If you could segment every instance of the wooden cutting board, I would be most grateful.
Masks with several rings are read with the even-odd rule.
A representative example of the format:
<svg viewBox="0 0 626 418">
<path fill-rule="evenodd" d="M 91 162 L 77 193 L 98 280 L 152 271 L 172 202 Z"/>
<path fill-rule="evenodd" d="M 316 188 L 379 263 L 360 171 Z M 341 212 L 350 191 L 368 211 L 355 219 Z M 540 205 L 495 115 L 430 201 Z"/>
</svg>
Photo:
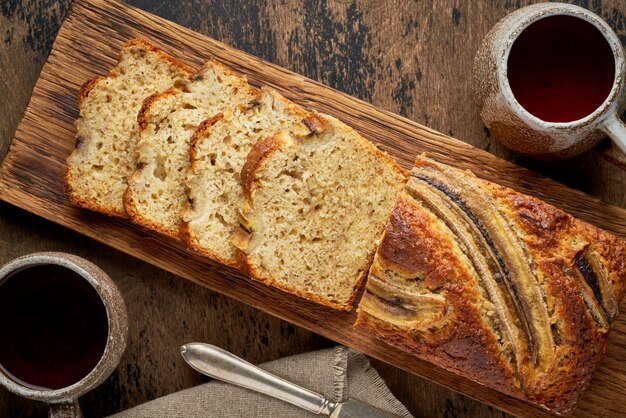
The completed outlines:
<svg viewBox="0 0 626 418">
<path fill-rule="evenodd" d="M 354 329 L 355 312 L 341 313 L 305 301 L 249 280 L 235 271 L 210 262 L 187 251 L 175 241 L 144 230 L 124 220 L 111 218 L 70 206 L 64 195 L 61 181 L 65 159 L 73 149 L 77 111 L 76 94 L 83 82 L 106 73 L 115 64 L 118 52 L 128 39 L 139 36 L 146 38 L 181 60 L 198 67 L 209 57 L 214 57 L 235 71 L 247 75 L 253 85 L 269 85 L 300 105 L 337 116 L 395 157 L 404 167 L 409 168 L 417 154 L 425 152 L 441 162 L 474 171 L 477 175 L 541 198 L 593 224 L 626 238 L 626 210 L 606 204 L 583 193 L 573 190 L 485 152 L 254 57 L 143 11 L 116 2 L 81 0 L 76 2 L 60 30 L 47 62 L 42 71 L 25 114 L 17 130 L 8 154 L 0 170 L 0 198 L 162 268 L 384 361 L 518 416 L 548 417 L 552 414 L 455 375 L 386 345 Z M 626 351 L 626 313 L 617 317 L 610 337 L 608 350 L 602 365 L 580 403 L 575 416 L 620 416 L 626 395 L 626 363 L 621 360 Z"/>
</svg>

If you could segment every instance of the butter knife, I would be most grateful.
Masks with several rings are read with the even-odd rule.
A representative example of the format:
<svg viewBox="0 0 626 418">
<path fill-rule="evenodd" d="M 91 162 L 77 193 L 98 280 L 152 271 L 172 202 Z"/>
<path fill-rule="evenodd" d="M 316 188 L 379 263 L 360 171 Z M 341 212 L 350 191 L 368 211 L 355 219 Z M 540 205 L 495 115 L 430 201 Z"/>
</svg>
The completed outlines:
<svg viewBox="0 0 626 418">
<path fill-rule="evenodd" d="M 398 418 L 397 416 L 356 400 L 350 400 L 339 403 L 332 402 L 319 394 L 289 382 L 251 364 L 229 352 L 209 344 L 199 343 L 191 343 L 181 346 L 181 355 L 190 366 L 201 373 L 219 380 L 265 394 L 289 403 L 318 415 L 325 415 L 334 418 L 353 418 L 361 417 L 384 418 Z"/>
</svg>

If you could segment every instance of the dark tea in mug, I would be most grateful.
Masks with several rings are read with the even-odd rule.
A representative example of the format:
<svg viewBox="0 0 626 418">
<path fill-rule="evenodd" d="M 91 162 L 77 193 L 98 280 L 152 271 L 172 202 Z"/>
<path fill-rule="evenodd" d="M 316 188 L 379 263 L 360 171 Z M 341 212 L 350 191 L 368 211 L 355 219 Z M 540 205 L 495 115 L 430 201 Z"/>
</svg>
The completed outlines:
<svg viewBox="0 0 626 418">
<path fill-rule="evenodd" d="M 546 122 L 570 122 L 581 119 L 595 111 L 608 97 L 615 80 L 615 61 L 613 52 L 605 37 L 596 26 L 578 17 L 566 15 L 556 15 L 539 19 L 524 29 L 514 42 L 509 54 L 507 65 L 507 78 L 514 96 L 521 106 L 531 114 Z"/>
<path fill-rule="evenodd" d="M 103 356 L 108 337 L 108 320 L 106 308 L 96 289 L 82 276 L 70 269 L 58 265 L 48 264 L 28 267 L 13 273 L 0 283 L 0 366 L 4 373 L 21 385 L 35 389 L 53 390 L 67 387 L 81 380 L 91 372 Z"/>
</svg>

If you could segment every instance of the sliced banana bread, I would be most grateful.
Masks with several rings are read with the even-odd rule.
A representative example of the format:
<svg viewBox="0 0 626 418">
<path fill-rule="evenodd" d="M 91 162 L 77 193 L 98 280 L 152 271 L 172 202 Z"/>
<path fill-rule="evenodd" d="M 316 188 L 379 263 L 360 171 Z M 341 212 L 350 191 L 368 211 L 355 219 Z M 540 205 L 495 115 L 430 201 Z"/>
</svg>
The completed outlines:
<svg viewBox="0 0 626 418">
<path fill-rule="evenodd" d="M 419 156 L 404 191 L 400 193 L 370 270 L 365 293 L 360 302 L 356 327 L 367 331 L 384 341 L 484 385 L 543 406 L 561 415 L 571 412 L 600 363 L 606 347 L 608 333 L 626 289 L 626 241 L 578 220 L 539 200 L 478 178 L 468 173 Z"/>
<path fill-rule="evenodd" d="M 126 216 L 122 198 L 127 186 L 127 179 L 136 168 L 135 149 L 138 137 L 137 115 L 141 107 L 143 99 L 156 92 L 161 91 L 186 79 L 193 73 L 192 69 L 174 59 L 143 39 L 134 39 L 125 44 L 120 54 L 118 64 L 110 72 L 107 77 L 99 77 L 84 84 L 78 95 L 79 109 L 79 117 L 76 122 L 77 134 L 76 148 L 67 159 L 67 164 L 64 180 L 65 191 L 71 203 L 80 206 L 112 215 Z"/>
<path fill-rule="evenodd" d="M 245 270 L 253 278 L 297 295 L 340 310 L 350 310 L 359 286 L 366 274 L 377 244 L 398 192 L 405 184 L 406 174 L 394 161 L 348 126 L 330 116 L 322 116 L 314 112 L 293 129 L 293 136 L 283 132 L 259 142 L 253 147 L 242 170 L 242 178 L 245 200 L 242 212 L 242 226 L 232 238 Z"/>
<path fill-rule="evenodd" d="M 204 255 L 231 266 L 236 266 L 235 248 L 231 242 L 231 236 L 239 224 L 239 214 L 243 201 L 243 193 L 240 180 L 240 171 L 252 146 L 259 140 L 272 136 L 281 130 L 289 132 L 293 126 L 301 122 L 308 115 L 305 111 L 273 90 L 265 88 L 249 101 L 203 122 L 193 136 L 190 153 L 191 166 L 186 179 L 188 198 L 182 214 L 181 237 L 190 248 Z"/>
<path fill-rule="evenodd" d="M 144 226 L 175 238 L 179 237 L 180 214 L 186 199 L 184 180 L 189 164 L 189 147 L 192 136 L 201 121 L 239 103 L 252 99 L 257 92 L 247 84 L 246 79 L 235 75 L 219 63 L 211 60 L 195 75 L 187 82 L 178 87 L 154 95 L 146 99 L 139 114 L 140 138 L 137 149 L 137 169 L 130 178 L 124 200 L 126 210 L 133 221 Z"/>
</svg>

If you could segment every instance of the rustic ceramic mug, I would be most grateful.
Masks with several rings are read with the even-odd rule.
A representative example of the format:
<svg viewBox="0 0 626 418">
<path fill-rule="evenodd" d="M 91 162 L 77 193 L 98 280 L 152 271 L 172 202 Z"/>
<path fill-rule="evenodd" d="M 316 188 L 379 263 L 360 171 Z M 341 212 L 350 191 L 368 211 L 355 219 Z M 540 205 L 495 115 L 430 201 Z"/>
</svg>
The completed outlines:
<svg viewBox="0 0 626 418">
<path fill-rule="evenodd" d="M 581 7 L 558 3 L 543 3 L 522 8 L 502 19 L 487 35 L 476 56 L 473 71 L 473 86 L 474 94 L 482 119 L 493 135 L 508 147 L 521 153 L 539 158 L 556 158 L 571 157 L 591 148 L 606 136 L 610 137 L 622 152 L 626 153 L 626 126 L 619 118 L 626 106 L 626 89 L 624 52 L 619 39 L 610 27 L 597 15 Z M 605 42 L 612 54 L 614 62 L 614 79 L 608 80 L 606 97 L 587 113 L 577 119 L 553 122 L 537 116 L 521 105 L 511 86 L 509 60 L 512 48 L 522 33 L 532 25 L 544 19 L 552 19 L 567 16 L 587 22 L 596 29 Z M 565 18 L 570 22 L 578 23 L 573 19 Z M 579 56 L 583 61 L 589 57 Z M 543 21 L 544 28 L 547 21 Z"/>
<path fill-rule="evenodd" d="M 107 378 L 117 366 L 126 346 L 128 329 L 126 308 L 122 296 L 113 282 L 102 270 L 92 263 L 75 255 L 56 252 L 44 252 L 27 255 L 13 260 L 0 268 L 0 296 L 3 291 L 2 286 L 11 282 L 11 278 L 22 280 L 25 270 L 43 266 L 58 266 L 71 271 L 72 279 L 78 282 L 92 293 L 91 288 L 83 283 L 82 278 L 97 291 L 95 302 L 102 304 L 106 312 L 106 324 L 104 329 L 108 331 L 108 336 L 102 336 L 104 349 L 96 364 L 85 376 L 65 387 L 49 389 L 32 385 L 17 378 L 0 363 L 0 385 L 23 397 L 48 403 L 50 407 L 49 416 L 54 418 L 67 417 L 81 417 L 82 415 L 78 401 L 79 397 L 97 386 Z M 28 313 L 16 312 L 11 314 L 15 318 Z M 8 329 L 0 329 L 0 332 L 8 332 Z M 59 268 L 54 271 L 65 271 Z M 19 302 L 15 306 L 22 306 Z"/>
</svg>

